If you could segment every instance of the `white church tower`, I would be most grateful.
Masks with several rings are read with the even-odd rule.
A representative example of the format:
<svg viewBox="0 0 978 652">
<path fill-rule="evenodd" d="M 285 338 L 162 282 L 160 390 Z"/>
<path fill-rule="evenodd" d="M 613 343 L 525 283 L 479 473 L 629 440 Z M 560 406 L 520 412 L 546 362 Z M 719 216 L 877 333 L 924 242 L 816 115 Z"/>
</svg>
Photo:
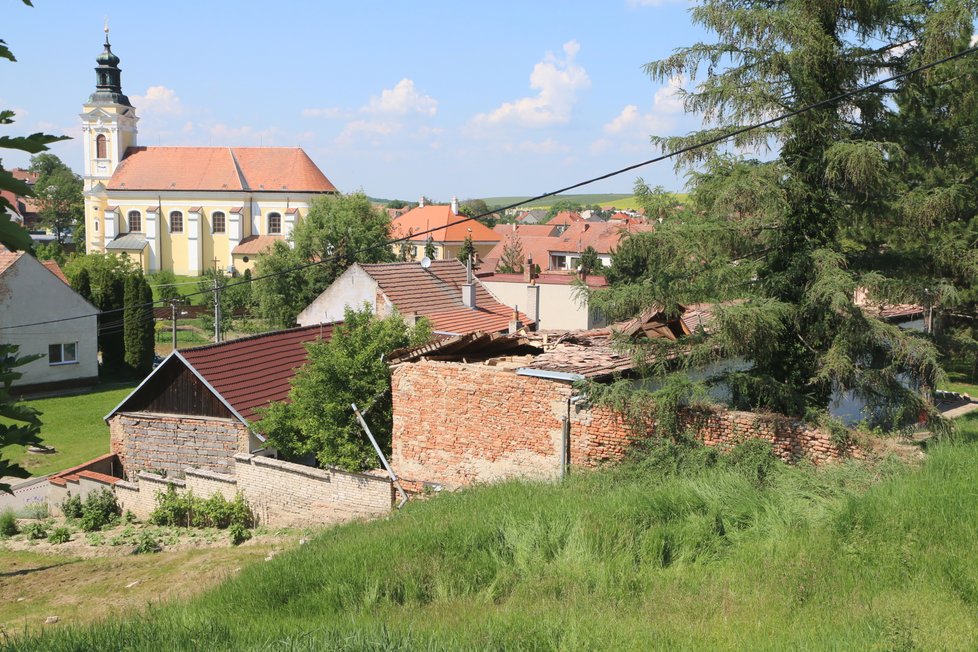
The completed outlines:
<svg viewBox="0 0 978 652">
<path fill-rule="evenodd" d="M 84 179 L 86 234 L 86 252 L 99 251 L 120 232 L 119 216 L 106 213 L 105 186 L 122 159 L 127 149 L 137 145 L 137 118 L 135 109 L 121 89 L 121 71 L 118 66 L 120 59 L 111 50 L 106 25 L 104 51 L 96 58 L 96 89 L 84 106 L 81 114 L 84 150 Z"/>
</svg>

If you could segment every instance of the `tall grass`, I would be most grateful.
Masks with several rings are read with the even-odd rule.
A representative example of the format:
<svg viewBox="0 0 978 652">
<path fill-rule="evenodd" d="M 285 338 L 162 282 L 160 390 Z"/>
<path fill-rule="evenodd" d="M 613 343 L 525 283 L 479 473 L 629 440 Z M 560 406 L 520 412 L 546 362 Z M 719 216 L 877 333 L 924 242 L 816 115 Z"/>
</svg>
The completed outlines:
<svg viewBox="0 0 978 652">
<path fill-rule="evenodd" d="M 874 465 L 852 462 L 818 470 L 780 465 L 754 447 L 727 458 L 703 449 L 656 448 L 641 459 L 613 469 L 576 474 L 561 484 L 511 482 L 413 503 L 389 519 L 334 528 L 299 549 L 248 569 L 201 598 L 86 628 L 71 628 L 10 641 L 8 650 L 225 650 L 612 649 L 973 649 L 978 647 L 978 568 L 973 544 L 978 538 L 978 445 L 941 443 L 919 469 L 893 461 Z"/>
</svg>

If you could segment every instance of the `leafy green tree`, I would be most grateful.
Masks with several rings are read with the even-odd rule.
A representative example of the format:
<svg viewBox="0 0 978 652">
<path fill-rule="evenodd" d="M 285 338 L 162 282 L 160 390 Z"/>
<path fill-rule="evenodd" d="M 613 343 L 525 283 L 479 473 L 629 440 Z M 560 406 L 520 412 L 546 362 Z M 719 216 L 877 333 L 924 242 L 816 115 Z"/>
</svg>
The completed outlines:
<svg viewBox="0 0 978 652">
<path fill-rule="evenodd" d="M 496 271 L 509 274 L 516 273 L 523 273 L 524 267 L 526 261 L 521 239 L 518 235 L 511 234 L 507 239 L 502 252 Z"/>
<path fill-rule="evenodd" d="M 582 204 L 575 201 L 564 199 L 560 199 L 549 207 L 545 221 L 545 223 L 560 213 L 565 211 L 576 212 L 582 210 Z"/>
<path fill-rule="evenodd" d="M 124 359 L 127 367 L 134 375 L 142 377 L 151 371 L 155 350 L 153 300 L 152 291 L 147 280 L 139 270 L 126 276 L 124 286 Z"/>
<path fill-rule="evenodd" d="M 581 254 L 580 262 L 578 270 L 579 274 L 584 277 L 603 274 L 603 265 L 600 259 L 597 251 L 594 247 L 589 245 Z"/>
<path fill-rule="evenodd" d="M 38 260 L 49 260 L 57 262 L 60 265 L 64 265 L 67 259 L 66 251 L 61 244 L 57 242 L 41 243 L 35 249 L 35 254 Z"/>
<path fill-rule="evenodd" d="M 732 391 L 732 404 L 742 408 L 765 408 L 796 416 L 824 413 L 834 392 L 849 391 L 864 401 L 875 419 L 886 424 L 917 417 L 921 410 L 938 417 L 924 390 L 934 387 L 942 374 L 934 347 L 927 340 L 876 319 L 853 304 L 857 288 L 867 288 L 872 296 L 896 297 L 895 286 L 911 287 L 910 278 L 897 285 L 878 262 L 884 252 L 878 245 L 850 247 L 855 232 L 884 234 L 910 222 L 908 214 L 893 210 L 893 187 L 900 187 L 907 147 L 917 136 L 897 129 L 903 94 L 914 95 L 916 83 L 930 85 L 944 75 L 922 75 L 916 82 L 876 88 L 835 105 L 821 105 L 772 125 L 736 136 L 731 143 L 742 149 L 774 148 L 778 155 L 763 163 L 724 156 L 720 144 L 681 154 L 679 165 L 699 167 L 690 177 L 695 214 L 620 246 L 611 274 L 619 285 L 596 297 L 596 306 L 607 312 L 656 304 L 674 312 L 680 303 L 738 300 L 717 308 L 709 341 L 698 342 L 683 359 L 690 365 L 721 359 L 744 359 L 746 368 L 717 375 Z M 694 22 L 720 36 L 716 43 L 696 43 L 646 67 L 653 79 L 692 78 L 691 90 L 680 91 L 687 110 L 704 114 L 713 127 L 687 136 L 653 139 L 663 148 L 674 151 L 768 117 L 825 101 L 890 71 L 901 71 L 965 48 L 972 30 L 974 7 L 958 2 L 913 4 L 831 0 L 816 3 L 707 0 L 691 10 Z M 890 248 L 895 263 L 920 282 L 911 259 Z M 973 85 L 965 93 L 974 101 Z"/>
<path fill-rule="evenodd" d="M 424 249 L 424 256 L 432 260 L 436 259 L 437 252 L 435 244 L 431 235 L 429 235 L 425 242 Z"/>
<path fill-rule="evenodd" d="M 147 279 L 151 287 L 160 301 L 168 303 L 175 302 L 181 303 L 187 300 L 184 294 L 180 291 L 180 287 L 173 272 L 169 270 L 162 270 L 152 275 Z"/>
<path fill-rule="evenodd" d="M 463 244 L 460 248 L 456 258 L 464 264 L 468 262 L 470 256 L 474 262 L 477 256 L 477 253 L 470 234 L 464 238 Z"/>
<path fill-rule="evenodd" d="M 384 452 L 390 451 L 392 420 L 389 369 L 381 355 L 409 345 L 425 343 L 431 336 L 430 326 L 424 320 L 410 330 L 398 315 L 378 320 L 366 306 L 360 310 L 347 309 L 342 323 L 335 328 L 329 341 L 308 343 L 309 359 L 293 379 L 289 403 L 275 403 L 265 410 L 256 428 L 268 437 L 268 443 L 288 457 L 297 458 L 312 455 L 322 467 L 335 466 L 353 471 L 375 468 L 379 463 L 369 441 L 359 425 L 350 406 L 355 402 L 361 410 L 369 409 L 366 419 Z"/>
<path fill-rule="evenodd" d="M 675 195 L 664 190 L 663 186 L 657 186 L 653 188 L 649 188 L 641 177 L 634 183 L 634 190 L 636 201 L 647 217 L 651 220 L 663 220 L 672 214 L 679 203 Z"/>
<path fill-rule="evenodd" d="M 15 369 L 43 357 L 42 355 L 17 356 L 19 346 L 0 342 L 0 452 L 7 445 L 40 445 L 40 412 L 26 404 L 17 402 L 11 392 L 12 383 L 23 375 Z M 10 475 L 14 470 L 11 464 L 0 455 L 0 478 Z M 8 492 L 10 488 L 7 484 L 0 482 L 0 492 Z"/>
<path fill-rule="evenodd" d="M 105 370 L 111 372 L 120 372 L 126 370 L 124 331 L 125 284 L 127 277 L 137 272 L 134 264 L 127 256 L 94 253 L 89 255 L 71 257 L 63 269 L 73 287 L 80 289 L 84 282 L 83 274 L 87 274 L 90 294 L 87 298 L 100 312 L 107 313 L 99 315 L 99 348 L 102 354 L 102 365 Z"/>
<path fill-rule="evenodd" d="M 384 244 L 390 237 L 390 221 L 385 212 L 375 209 L 363 193 L 319 197 L 314 200 L 306 217 L 297 224 L 293 233 L 294 249 L 284 242 L 276 242 L 274 247 L 258 260 L 252 292 L 255 313 L 273 327 L 282 328 L 292 326 L 300 312 L 354 262 L 367 263 L 391 262 L 395 260 L 394 252 Z M 300 266 L 304 268 L 292 272 L 287 271 Z"/>
<path fill-rule="evenodd" d="M 397 209 L 405 208 L 408 205 L 405 201 L 397 199 L 389 201 L 386 205 L 386 208 Z"/>
<path fill-rule="evenodd" d="M 35 166 L 32 158 L 32 171 L 36 167 L 40 175 L 34 187 L 35 193 L 40 209 L 40 224 L 54 233 L 58 244 L 64 247 L 73 231 L 84 227 L 84 203 L 82 193 L 83 184 L 82 179 L 61 162 L 55 155 L 43 154 L 45 164 Z"/>
</svg>

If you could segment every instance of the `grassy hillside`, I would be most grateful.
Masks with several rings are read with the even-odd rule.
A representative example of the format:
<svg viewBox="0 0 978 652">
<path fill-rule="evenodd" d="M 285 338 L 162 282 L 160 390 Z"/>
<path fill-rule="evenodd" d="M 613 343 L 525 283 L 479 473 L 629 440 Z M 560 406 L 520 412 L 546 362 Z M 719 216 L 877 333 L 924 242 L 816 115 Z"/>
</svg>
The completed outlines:
<svg viewBox="0 0 978 652">
<path fill-rule="evenodd" d="M 595 204 L 604 205 L 614 204 L 617 208 L 628 208 L 635 207 L 634 195 L 630 194 L 563 194 L 535 202 L 531 205 L 527 205 L 526 208 L 548 208 L 557 201 L 562 200 L 572 201 L 585 205 Z M 500 196 L 498 197 L 487 197 L 483 198 L 489 206 L 499 205 L 507 205 L 529 199 L 529 196 Z"/>
<path fill-rule="evenodd" d="M 978 537 L 978 444 L 940 444 L 919 468 L 895 460 L 872 465 L 854 462 L 821 470 L 784 467 L 751 448 L 725 459 L 705 450 L 682 454 L 669 448 L 613 470 L 576 474 L 563 484 L 510 482 L 413 503 L 389 519 L 335 528 L 295 551 L 248 569 L 202 597 L 154 609 L 142 617 L 124 616 L 91 628 L 51 629 L 46 637 L 11 639 L 7 650 L 220 650 L 691 649 L 978 649 L 978 569 L 974 544 Z M 978 432 L 978 419 L 966 421 L 966 432 Z"/>
</svg>

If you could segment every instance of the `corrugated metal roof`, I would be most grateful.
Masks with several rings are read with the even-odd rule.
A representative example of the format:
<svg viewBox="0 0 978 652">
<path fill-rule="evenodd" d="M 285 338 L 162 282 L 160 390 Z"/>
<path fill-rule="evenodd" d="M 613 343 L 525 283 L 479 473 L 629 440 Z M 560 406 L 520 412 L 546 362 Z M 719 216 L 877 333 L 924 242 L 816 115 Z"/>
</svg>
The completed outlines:
<svg viewBox="0 0 978 652">
<path fill-rule="evenodd" d="M 141 250 L 147 246 L 147 241 L 144 235 L 132 233 L 128 233 L 119 235 L 113 240 L 105 245 L 105 250 L 125 250 L 130 251 L 137 250 Z"/>
</svg>

